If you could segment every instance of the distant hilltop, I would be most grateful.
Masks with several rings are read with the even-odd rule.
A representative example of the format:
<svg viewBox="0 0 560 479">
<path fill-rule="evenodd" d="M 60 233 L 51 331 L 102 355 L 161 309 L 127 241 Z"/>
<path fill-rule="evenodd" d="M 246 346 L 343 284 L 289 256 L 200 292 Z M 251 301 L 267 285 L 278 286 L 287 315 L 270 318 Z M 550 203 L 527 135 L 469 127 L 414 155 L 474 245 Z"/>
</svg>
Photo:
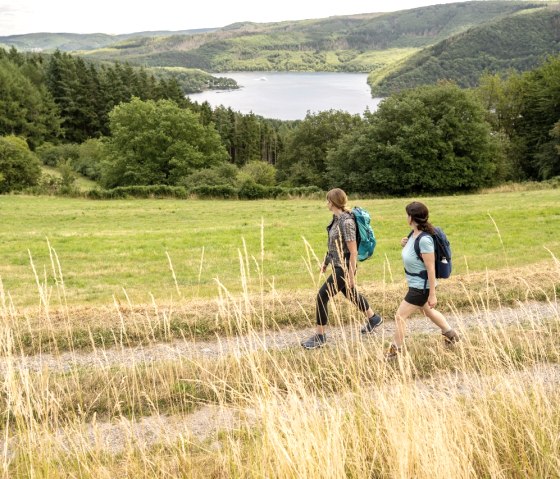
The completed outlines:
<svg viewBox="0 0 560 479">
<path fill-rule="evenodd" d="M 436 5 L 389 13 L 374 13 L 297 21 L 266 23 L 238 22 L 224 27 L 168 32 L 140 32 L 121 35 L 93 34 L 45 33 L 0 37 L 0 45 L 27 51 L 50 52 L 56 49 L 71 52 L 92 60 L 126 62 L 147 67 L 171 67 L 194 68 L 213 73 L 231 71 L 299 71 L 364 72 L 369 74 L 369 81 L 374 96 L 384 95 L 403 88 L 436 82 L 441 79 L 452 80 L 463 86 L 474 85 L 483 72 L 502 72 L 510 69 L 527 70 L 539 64 L 546 56 L 560 51 L 560 11 L 558 2 L 491 1 L 466 2 Z"/>
</svg>

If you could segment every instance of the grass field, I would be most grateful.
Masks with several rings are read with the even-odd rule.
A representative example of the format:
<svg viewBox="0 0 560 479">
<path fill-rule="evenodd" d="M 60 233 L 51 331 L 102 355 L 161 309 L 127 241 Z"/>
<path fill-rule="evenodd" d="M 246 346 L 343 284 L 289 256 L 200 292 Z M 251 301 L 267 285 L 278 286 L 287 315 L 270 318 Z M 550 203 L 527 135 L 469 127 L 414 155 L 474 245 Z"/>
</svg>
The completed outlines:
<svg viewBox="0 0 560 479">
<path fill-rule="evenodd" d="M 560 477 L 559 408 L 560 319 L 557 300 L 560 289 L 559 194 L 553 190 L 426 198 L 436 224 L 444 226 L 454 245 L 456 271 L 437 294 L 443 310 L 450 311 L 463 340 L 453 349 L 444 349 L 437 331 L 420 329 L 408 336 L 406 354 L 393 364 L 382 360 L 388 340 L 384 333 L 364 338 L 354 334 L 363 320 L 343 298 L 333 302 L 329 345 L 320 351 L 305 351 L 291 340 L 271 348 L 264 335 L 287 333 L 281 326 L 311 327 L 315 284 L 320 279 L 309 248 L 322 253 L 325 248 L 325 226 L 330 217 L 323 201 L 297 200 L 252 202 L 144 200 L 101 201 L 13 196 L 0 197 L 2 228 L 0 279 L 0 415 L 0 478 L 296 478 L 491 478 Z M 375 257 L 360 266 L 360 286 L 389 320 L 404 290 L 398 242 L 407 232 L 403 209 L 409 199 L 355 200 L 372 212 L 379 242 Z M 202 355 L 200 348 L 167 356 L 181 336 L 215 353 Z M 508 300 L 518 306 L 516 317 L 500 308 Z M 204 412 L 220 410 L 225 420 L 212 422 Z M 220 349 L 228 334 L 239 350 Z M 67 295 L 69 306 L 56 309 L 61 291 Z M 480 315 L 480 322 L 468 321 L 458 313 Z M 147 348 L 145 360 L 132 353 Z M 124 302 L 112 308 L 113 295 Z M 345 328 L 350 334 L 334 336 Z"/>
<path fill-rule="evenodd" d="M 101 201 L 46 197 L 4 196 L 0 198 L 0 220 L 3 227 L 0 236 L 0 275 L 4 288 L 17 307 L 38 305 L 39 295 L 30 255 L 40 283 L 52 289 L 63 279 L 68 303 L 72 305 L 92 305 L 111 304 L 113 295 L 122 298 L 125 290 L 133 303 L 151 302 L 151 293 L 157 300 L 207 298 L 215 297 L 218 291 L 216 278 L 232 292 L 240 292 L 243 287 L 240 281 L 240 254 L 249 259 L 242 262 L 247 281 L 264 290 L 293 291 L 312 290 L 320 279 L 314 254 L 321 259 L 326 249 L 325 227 L 331 218 L 323 200 L 252 201 L 144 200 Z M 451 239 L 454 255 L 454 274 L 481 272 L 535 264 L 560 254 L 560 194 L 555 190 L 424 198 L 431 210 L 433 222 L 443 227 Z M 370 210 L 378 242 L 374 257 L 360 265 L 359 279 L 362 284 L 399 283 L 403 281 L 399 239 L 408 233 L 404 208 L 410 199 L 351 200 Z M 63 275 L 53 273 L 53 257 L 49 250 L 49 243 L 55 252 Z"/>
</svg>

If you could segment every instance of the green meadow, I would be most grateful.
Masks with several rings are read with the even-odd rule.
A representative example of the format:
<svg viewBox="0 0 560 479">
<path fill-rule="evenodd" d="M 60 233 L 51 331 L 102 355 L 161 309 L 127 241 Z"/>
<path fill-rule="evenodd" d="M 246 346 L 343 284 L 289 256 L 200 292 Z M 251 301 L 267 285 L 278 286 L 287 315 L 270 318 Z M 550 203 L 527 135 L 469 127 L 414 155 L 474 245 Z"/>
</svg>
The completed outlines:
<svg viewBox="0 0 560 479">
<path fill-rule="evenodd" d="M 391 364 L 383 360 L 388 340 L 385 329 L 367 338 L 334 334 L 325 349 L 305 352 L 283 327 L 311 327 L 318 259 L 325 251 L 325 227 L 331 217 L 323 200 L 241 201 L 161 200 L 122 200 L 100 201 L 54 197 L 0 196 L 1 233 L 0 292 L 0 360 L 4 378 L 0 404 L 4 452 L 0 476 L 12 478 L 111 478 L 115 477 L 258 478 L 393 477 L 397 478 L 560 477 L 559 404 L 560 319 L 557 308 L 560 243 L 560 194 L 552 189 L 426 198 L 436 224 L 443 226 L 451 239 L 455 257 L 455 275 L 446 282 L 438 298 L 457 324 L 462 340 L 452 349 L 443 348 L 439 334 L 421 330 L 408 335 L 406 352 Z M 404 290 L 399 241 L 408 231 L 403 210 L 410 198 L 351 200 L 371 211 L 379 243 L 374 257 L 360 265 L 360 286 L 387 320 L 392 316 Z M 331 326 L 355 330 L 362 320 L 348 302 L 338 298 L 332 305 Z M 62 283 L 70 307 L 59 306 Z M 242 294 L 229 297 L 221 286 Z M 501 306 L 516 303 L 517 309 L 509 312 Z M 466 318 L 480 312 L 480 321 Z"/>
<path fill-rule="evenodd" d="M 323 200 L 204 201 L 200 200 L 124 200 L 100 201 L 52 197 L 2 196 L 0 200 L 1 237 L 0 244 L 0 275 L 4 290 L 16 306 L 35 306 L 39 303 L 38 284 L 51 285 L 50 294 L 63 282 L 68 305 L 101 305 L 128 297 L 135 304 L 159 300 L 209 298 L 217 295 L 219 282 L 233 292 L 242 291 L 241 276 L 266 290 L 288 291 L 313 289 L 319 280 L 318 263 L 326 249 L 325 227 L 331 218 Z M 454 255 L 454 274 L 460 274 L 536 264 L 560 254 L 560 195 L 557 189 L 462 196 L 432 197 L 421 199 L 429 206 L 434 224 L 444 227 L 452 243 Z M 371 212 L 378 245 L 373 258 L 359 266 L 360 282 L 402 282 L 399 239 L 408 233 L 404 208 L 411 198 L 393 199 L 351 199 L 350 204 L 365 207 Z"/>
</svg>

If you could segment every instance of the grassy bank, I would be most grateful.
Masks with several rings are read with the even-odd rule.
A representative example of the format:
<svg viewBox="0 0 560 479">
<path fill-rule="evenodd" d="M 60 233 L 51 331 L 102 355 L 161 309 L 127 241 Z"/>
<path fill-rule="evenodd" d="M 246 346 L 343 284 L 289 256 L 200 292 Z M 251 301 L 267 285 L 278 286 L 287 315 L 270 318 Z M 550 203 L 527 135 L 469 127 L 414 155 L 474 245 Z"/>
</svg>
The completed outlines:
<svg viewBox="0 0 560 479">
<path fill-rule="evenodd" d="M 212 298 L 218 294 L 217 278 L 231 293 L 242 293 L 244 286 L 238 279 L 242 268 L 248 288 L 269 291 L 312 290 L 320 280 L 316 256 L 321 258 L 325 250 L 325 227 L 330 217 L 323 201 L 302 200 L 238 202 L 234 201 L 143 200 L 98 201 L 45 197 L 3 196 L 0 200 L 0 217 L 3 227 L 0 233 L 0 274 L 5 292 L 17 307 L 37 306 L 41 295 L 54 304 L 59 303 L 58 294 L 64 286 L 64 303 L 75 306 L 113 304 L 113 297 L 122 302 L 152 303 L 152 296 L 158 301 Z M 454 253 L 454 272 L 459 275 L 536 264 L 560 253 L 560 209 L 557 190 L 546 190 L 478 195 L 425 198 L 435 224 L 443 226 L 451 239 Z M 374 258 L 360 265 L 360 282 L 365 285 L 381 282 L 389 284 L 402 281 L 399 239 L 408 232 L 403 208 L 410 199 L 352 200 L 371 211 L 378 242 Z"/>
</svg>

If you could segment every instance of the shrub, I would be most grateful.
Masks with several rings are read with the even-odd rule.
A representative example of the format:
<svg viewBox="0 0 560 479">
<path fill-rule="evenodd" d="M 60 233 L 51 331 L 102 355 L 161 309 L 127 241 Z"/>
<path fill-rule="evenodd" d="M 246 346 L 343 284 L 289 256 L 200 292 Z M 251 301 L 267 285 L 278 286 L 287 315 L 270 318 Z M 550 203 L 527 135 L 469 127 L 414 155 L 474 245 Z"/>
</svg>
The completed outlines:
<svg viewBox="0 0 560 479">
<path fill-rule="evenodd" d="M 73 164 L 74 170 L 89 178 L 96 181 L 100 179 L 101 175 L 101 165 L 107 158 L 106 148 L 103 140 L 99 139 L 89 139 L 80 145 L 78 151 L 78 157 Z"/>
<path fill-rule="evenodd" d="M 0 137 L 0 193 L 6 193 L 19 190 L 36 185 L 41 175 L 40 163 L 37 157 L 30 151 L 26 141 L 24 139 L 14 136 L 7 136 L 5 137 Z"/>
<path fill-rule="evenodd" d="M 215 198 L 234 199 L 238 197 L 238 189 L 233 186 L 229 185 L 201 185 L 188 189 L 190 193 L 200 198 Z"/>
<path fill-rule="evenodd" d="M 300 187 L 285 188 L 284 189 L 288 197 L 296 197 L 315 198 L 319 196 L 324 194 L 324 191 L 320 188 L 316 186 L 304 186 Z"/>
<path fill-rule="evenodd" d="M 239 187 L 238 197 L 241 199 L 261 199 L 269 197 L 269 193 L 268 188 L 262 185 L 258 184 L 251 180 L 247 180 Z"/>
<path fill-rule="evenodd" d="M 243 184 L 250 180 L 256 184 L 266 186 L 273 186 L 276 182 L 276 168 L 272 165 L 263 161 L 250 161 L 242 167 L 238 175 L 239 183 Z"/>
<path fill-rule="evenodd" d="M 188 193 L 186 189 L 180 186 L 160 185 L 142 185 L 140 186 L 128 186 L 118 187 L 111 189 L 95 189 L 86 193 L 86 196 L 91 199 L 106 199 L 131 198 L 175 198 L 184 199 L 188 197 Z"/>
<path fill-rule="evenodd" d="M 228 163 L 222 163 L 210 168 L 205 168 L 188 175 L 182 183 L 188 189 L 198 188 L 199 185 L 206 186 L 222 186 L 224 185 L 235 186 L 239 170 L 235 165 Z"/>
<path fill-rule="evenodd" d="M 59 194 L 62 184 L 62 179 L 58 176 L 53 175 L 49 174 L 43 174 L 40 178 L 36 185 L 26 188 L 23 192 L 33 195 L 55 195 Z"/>
<path fill-rule="evenodd" d="M 79 157 L 79 145 L 75 144 L 66 144 L 56 145 L 47 142 L 43 144 L 36 149 L 36 153 L 43 163 L 44 164 L 50 166 L 57 166 L 62 161 L 69 160 L 73 166 Z"/>
</svg>

